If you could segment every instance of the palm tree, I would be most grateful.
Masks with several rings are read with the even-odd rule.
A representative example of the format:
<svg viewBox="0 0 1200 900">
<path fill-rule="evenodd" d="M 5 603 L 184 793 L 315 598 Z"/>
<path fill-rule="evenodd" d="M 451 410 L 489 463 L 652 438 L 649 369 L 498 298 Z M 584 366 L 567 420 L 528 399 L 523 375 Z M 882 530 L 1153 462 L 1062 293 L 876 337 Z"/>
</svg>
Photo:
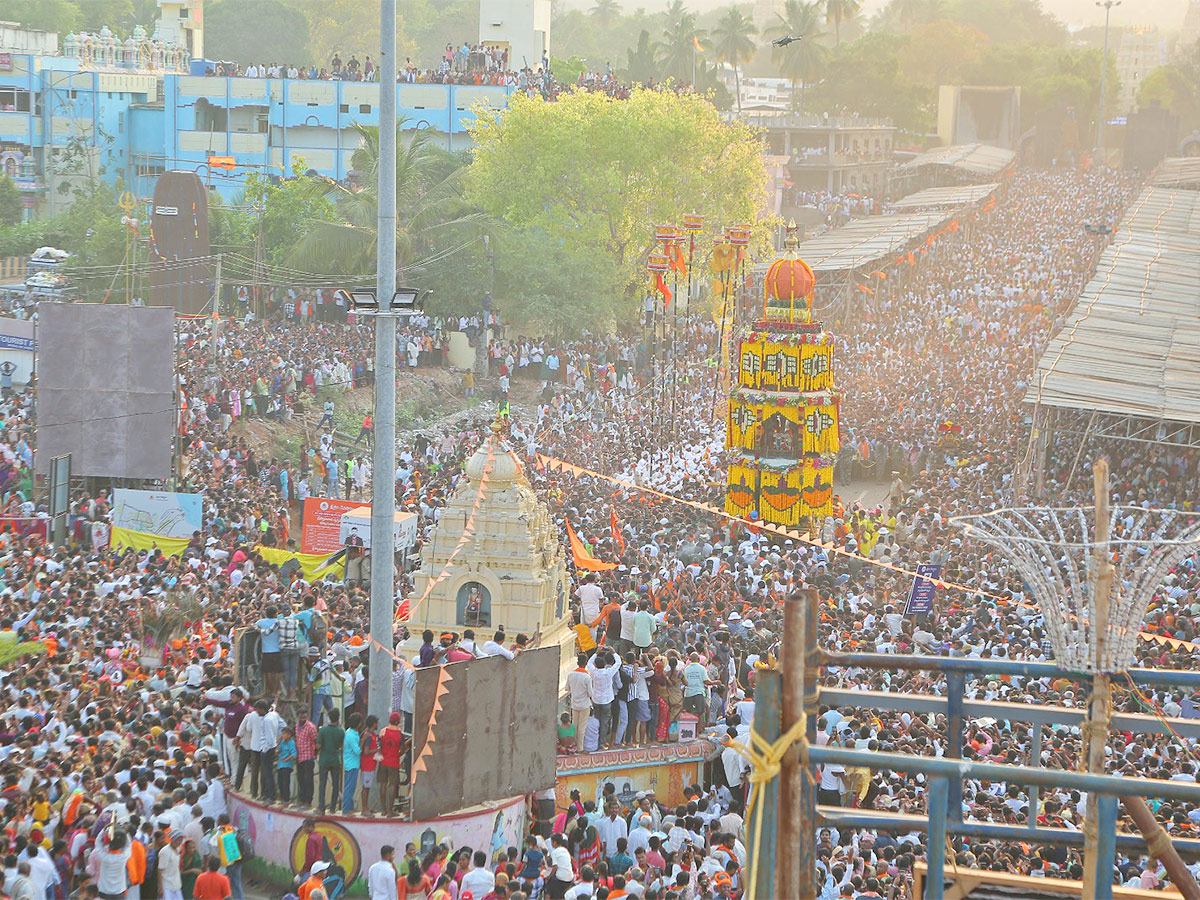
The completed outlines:
<svg viewBox="0 0 1200 900">
<path fill-rule="evenodd" d="M 457 227 L 478 227 L 484 222 L 484 214 L 471 210 L 462 199 L 461 178 L 464 169 L 431 143 L 436 133 L 431 129 L 419 129 L 405 143 L 401 134 L 405 120 L 398 122 L 396 182 L 397 210 L 396 258 L 398 270 L 412 263 L 417 253 L 431 248 L 435 239 Z M 342 221 L 316 221 L 295 246 L 288 263 L 306 271 L 324 271 L 363 275 L 375 271 L 378 206 L 379 127 L 353 124 L 361 143 L 351 156 L 351 169 L 360 176 L 358 185 L 350 188 L 327 180 L 313 180 L 313 189 L 331 198 Z"/>
<path fill-rule="evenodd" d="M 853 19 L 859 14 L 861 6 L 861 0 L 826 0 L 826 23 L 834 25 L 835 37 L 835 45 L 840 46 L 840 28 L 842 23 Z"/>
<path fill-rule="evenodd" d="M 671 0 L 665 11 L 665 30 L 671 31 L 687 16 L 691 15 L 686 9 L 683 0 Z"/>
<path fill-rule="evenodd" d="M 750 19 L 746 18 L 740 10 L 735 7 L 729 9 L 719 22 L 712 34 L 716 56 L 719 61 L 731 63 L 734 70 L 738 112 L 741 113 L 740 81 L 739 70 L 740 63 L 752 59 L 757 48 L 751 37 L 757 33 L 757 28 Z"/>
<path fill-rule="evenodd" d="M 792 93 L 795 98 L 797 83 L 803 84 L 802 89 L 818 78 L 828 60 L 828 48 L 820 42 L 822 24 L 821 0 L 786 0 L 783 13 L 777 15 L 778 24 L 767 29 L 766 36 L 772 38 L 791 35 L 800 39 L 783 46 L 772 46 L 772 60 L 779 65 L 781 74 L 791 82 Z"/>
<path fill-rule="evenodd" d="M 596 4 L 590 11 L 591 15 L 601 29 L 608 29 L 616 22 L 621 12 L 620 4 L 615 0 L 597 0 Z"/>
<path fill-rule="evenodd" d="M 888 9 L 893 8 L 903 31 L 911 31 L 913 27 L 935 21 L 943 17 L 945 4 L 945 0 L 893 0 Z"/>
<path fill-rule="evenodd" d="M 681 1 L 671 4 L 667 11 L 667 24 L 662 40 L 656 43 L 655 48 L 658 54 L 660 68 L 665 78 L 671 78 L 681 83 L 691 83 L 697 49 L 704 33 L 696 28 L 696 18 L 694 14 L 683 9 Z"/>
</svg>

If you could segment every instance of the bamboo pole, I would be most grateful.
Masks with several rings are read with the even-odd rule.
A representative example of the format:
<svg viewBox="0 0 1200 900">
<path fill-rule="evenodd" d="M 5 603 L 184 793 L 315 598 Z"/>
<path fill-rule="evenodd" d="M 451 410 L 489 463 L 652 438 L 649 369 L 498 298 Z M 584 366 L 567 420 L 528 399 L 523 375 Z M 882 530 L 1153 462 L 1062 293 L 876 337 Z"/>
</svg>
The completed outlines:
<svg viewBox="0 0 1200 900">
<path fill-rule="evenodd" d="M 815 900 L 813 873 L 814 861 L 813 821 L 804 821 L 802 793 L 804 774 L 799 747 L 792 747 L 782 758 L 780 781 L 779 841 L 776 853 L 778 874 L 778 896 L 800 900 Z M 780 665 L 783 675 L 781 734 L 787 733 L 804 714 L 805 649 L 805 603 L 811 590 L 792 592 L 784 604 L 784 623 Z"/>
<path fill-rule="evenodd" d="M 1107 670 L 1107 643 L 1109 624 L 1109 608 L 1113 574 L 1109 553 L 1110 510 L 1109 505 L 1109 471 L 1107 459 L 1102 458 L 1094 464 L 1095 520 L 1093 565 L 1097 574 L 1094 602 L 1094 620 L 1090 623 L 1095 651 L 1092 690 L 1086 727 L 1086 772 L 1102 775 L 1105 767 L 1105 754 L 1110 722 L 1110 676 Z M 1097 897 L 1102 891 L 1102 883 L 1111 883 L 1112 871 L 1101 871 L 1099 856 L 1099 796 L 1094 792 L 1088 792 L 1084 825 L 1084 892 Z"/>
<path fill-rule="evenodd" d="M 1121 800 L 1130 816 L 1145 838 L 1148 851 L 1164 865 L 1171 883 L 1186 900 L 1200 900 L 1200 889 L 1188 868 L 1177 853 L 1168 835 L 1158 822 L 1143 798 L 1139 797 L 1122 796 Z"/>
</svg>

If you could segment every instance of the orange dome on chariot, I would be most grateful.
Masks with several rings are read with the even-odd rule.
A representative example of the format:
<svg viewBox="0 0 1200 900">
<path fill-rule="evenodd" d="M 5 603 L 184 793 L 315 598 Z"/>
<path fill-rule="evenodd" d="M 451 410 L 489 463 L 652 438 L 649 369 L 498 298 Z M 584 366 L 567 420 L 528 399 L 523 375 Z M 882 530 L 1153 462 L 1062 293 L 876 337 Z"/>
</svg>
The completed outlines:
<svg viewBox="0 0 1200 900">
<path fill-rule="evenodd" d="M 785 241 L 786 253 L 769 266 L 764 279 L 765 297 L 764 318 L 791 322 L 809 321 L 815 287 L 815 276 L 809 265 L 797 256 L 796 249 L 798 243 L 796 222 L 792 221 L 787 225 Z"/>
</svg>

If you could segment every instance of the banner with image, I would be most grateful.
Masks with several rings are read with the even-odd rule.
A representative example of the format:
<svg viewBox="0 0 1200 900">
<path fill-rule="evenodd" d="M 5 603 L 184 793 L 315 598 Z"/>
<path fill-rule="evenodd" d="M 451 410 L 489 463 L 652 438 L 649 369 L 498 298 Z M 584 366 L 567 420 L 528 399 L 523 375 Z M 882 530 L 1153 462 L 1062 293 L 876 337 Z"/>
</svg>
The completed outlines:
<svg viewBox="0 0 1200 900">
<path fill-rule="evenodd" d="M 201 494 L 140 490 L 117 488 L 113 491 L 112 527 L 161 537 L 190 539 L 194 532 L 203 530 L 203 507 Z"/>
</svg>

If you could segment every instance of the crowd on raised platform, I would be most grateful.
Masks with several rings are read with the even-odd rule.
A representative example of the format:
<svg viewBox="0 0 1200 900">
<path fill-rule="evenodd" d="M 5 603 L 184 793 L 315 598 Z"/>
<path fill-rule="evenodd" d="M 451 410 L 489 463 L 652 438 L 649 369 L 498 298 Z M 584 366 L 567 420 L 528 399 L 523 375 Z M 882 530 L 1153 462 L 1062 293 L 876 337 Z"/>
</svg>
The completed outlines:
<svg viewBox="0 0 1200 900">
<path fill-rule="evenodd" d="M 1036 660 L 1051 656 L 1044 625 L 1018 577 L 948 525 L 950 516 L 989 509 L 1012 498 L 1014 469 L 1030 446 L 1020 403 L 1038 355 L 1087 280 L 1100 245 L 1081 223 L 1117 218 L 1138 185 L 1117 173 L 1017 170 L 998 206 L 908 263 L 890 265 L 887 297 L 838 320 L 837 379 L 843 395 L 843 473 L 886 486 L 886 499 L 862 504 L 849 494 L 821 532 L 847 555 L 769 536 L 612 482 L 537 469 L 537 452 L 682 497 L 720 503 L 724 435 L 712 422 L 720 381 L 709 361 L 722 339 L 710 322 L 689 321 L 678 344 L 675 375 L 646 341 L 652 329 L 566 341 L 506 334 L 489 347 L 485 389 L 514 393 L 511 443 L 559 522 L 567 516 L 611 572 L 576 579 L 574 603 L 580 657 L 564 710 L 553 710 L 563 754 L 677 740 L 681 727 L 744 742 L 754 717 L 754 672 L 778 656 L 781 600 L 802 583 L 819 588 L 822 648 Z M 47 545 L 44 514 L 32 492 L 33 395 L 17 387 L 0 400 L 0 475 L 5 527 L 0 538 L 0 688 L 6 696 L 0 741 L 2 893 L 15 897 L 240 897 L 248 842 L 228 816 L 227 790 L 338 812 L 375 812 L 367 788 L 379 783 L 385 809 L 403 800 L 413 665 L 435 665 L 468 655 L 519 653 L 518 635 L 430 635 L 418 656 L 395 669 L 393 714 L 384 723 L 365 716 L 365 589 L 332 573 L 306 578 L 265 558 L 295 542 L 289 510 L 327 462 L 320 443 L 285 459 L 255 451 L 238 419 L 286 408 L 325 413 L 327 386 L 369 383 L 370 334 L 356 325 L 280 320 L 225 326 L 212 376 L 205 331 L 183 338 L 187 475 L 180 487 L 204 493 L 204 527 L 179 554 L 110 547 L 108 492 L 75 494 L 70 545 Z M 728 746 L 682 805 L 666 806 L 651 792 L 624 802 L 610 791 L 575 799 L 530 841 L 497 859 L 458 847 L 398 851 L 367 874 L 372 898 L 621 898 L 700 900 L 741 897 L 746 882 L 746 762 Z M 1200 459 L 1186 451 L 1089 439 L 1077 467 L 1078 438 L 1057 436 L 1044 481 L 1061 502 L 1088 502 L 1087 462 L 1107 451 L 1120 502 L 1191 507 L 1200 493 Z M 924 856 L 923 834 L 822 828 L 816 853 L 823 900 L 880 897 L 910 900 L 913 864 Z M 416 435 L 401 448 L 395 488 L 402 508 L 418 512 L 426 536 L 491 416 Z M 842 707 L 821 709 L 818 742 L 940 756 L 948 748 L 944 722 L 894 712 Z M 1141 642 L 1142 665 L 1196 668 L 1200 573 L 1193 557 L 1171 572 L 1152 606 L 1145 629 L 1173 643 Z M 969 821 L 1081 826 L 1082 797 L 1045 789 L 1036 803 L 1024 786 L 966 781 L 962 814 Z M 1082 739 L 1078 728 L 1048 728 L 1035 761 L 1029 725 L 975 721 L 964 736 L 964 757 L 1075 769 Z M 826 766 L 820 773 L 820 802 L 902 812 L 925 811 L 925 783 L 912 775 Z M 1169 734 L 1115 734 L 1110 744 L 1109 771 L 1196 781 L 1194 746 Z M 958 865 L 1044 876 L 1079 876 L 1078 851 L 954 838 Z M 1086 705 L 1086 684 L 1067 675 L 1052 679 L 968 679 L 968 696 L 1070 707 Z M 941 695 L 947 686 L 929 675 L 827 667 L 826 686 Z M 902 615 L 910 578 L 875 564 L 933 563 L 966 591 L 943 589 L 929 617 Z M 137 659 L 146 621 L 186 595 L 198 614 L 149 667 Z M 1117 708 L 1194 718 L 1196 698 L 1177 691 L 1117 692 Z M 232 647 L 242 628 L 258 629 L 266 655 L 257 679 L 236 686 Z M 1119 853 L 1119 881 L 1150 889 L 1165 886 L 1157 862 Z M 316 858 L 300 871 L 300 900 L 331 900 L 339 886 Z M 1200 810 L 1174 802 L 1154 810 L 1173 836 L 1193 833 Z M 417 351 L 416 367 L 440 362 L 431 322 Z M 396 597 L 407 600 L 412 584 L 401 575 Z"/>
</svg>

